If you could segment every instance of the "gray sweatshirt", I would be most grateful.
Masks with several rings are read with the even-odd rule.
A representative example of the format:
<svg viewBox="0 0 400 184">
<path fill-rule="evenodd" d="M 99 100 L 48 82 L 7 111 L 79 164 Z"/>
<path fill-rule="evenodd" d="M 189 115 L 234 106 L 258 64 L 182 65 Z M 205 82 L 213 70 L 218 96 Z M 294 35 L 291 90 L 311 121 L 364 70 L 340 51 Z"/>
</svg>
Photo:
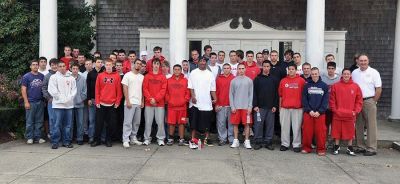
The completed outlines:
<svg viewBox="0 0 400 184">
<path fill-rule="evenodd" d="M 49 93 L 48 90 L 48 86 L 49 80 L 52 75 L 56 73 L 56 71 L 50 70 L 49 69 L 49 73 L 45 75 L 42 88 L 42 93 L 44 98 L 48 101 L 51 99 L 52 99 L 52 97 Z"/>
<path fill-rule="evenodd" d="M 245 76 L 236 76 L 231 82 L 229 93 L 230 107 L 233 109 L 245 109 L 252 108 L 253 94 L 253 82 L 249 77 Z"/>
<path fill-rule="evenodd" d="M 77 94 L 75 95 L 74 100 L 74 108 L 83 108 L 84 106 L 84 99 L 85 101 L 87 97 L 87 93 L 86 80 L 85 78 L 78 74 L 78 78 L 77 76 L 76 80 Z"/>
<path fill-rule="evenodd" d="M 340 81 L 341 76 L 335 73 L 334 77 L 332 78 L 329 77 L 327 73 L 323 73 L 321 76 L 322 81 L 326 83 L 329 87 L 330 86 Z"/>
</svg>

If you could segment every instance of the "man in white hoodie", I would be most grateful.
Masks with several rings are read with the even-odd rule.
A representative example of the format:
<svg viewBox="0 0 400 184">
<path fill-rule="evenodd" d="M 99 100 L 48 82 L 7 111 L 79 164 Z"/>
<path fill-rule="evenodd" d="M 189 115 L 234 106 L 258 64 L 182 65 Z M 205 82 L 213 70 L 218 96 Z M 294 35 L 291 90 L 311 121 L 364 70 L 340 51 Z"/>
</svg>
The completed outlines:
<svg viewBox="0 0 400 184">
<path fill-rule="evenodd" d="M 63 137 L 62 143 L 64 147 L 71 148 L 73 147 L 71 143 L 71 133 L 72 113 L 74 105 L 74 98 L 77 92 L 76 82 L 74 77 L 67 71 L 65 63 L 61 62 L 58 65 L 58 70 L 55 74 L 50 77 L 49 81 L 48 90 L 49 94 L 53 97 L 52 105 L 56 118 L 55 124 L 52 124 L 51 131 L 51 139 L 52 149 L 58 149 L 60 139 Z"/>
</svg>

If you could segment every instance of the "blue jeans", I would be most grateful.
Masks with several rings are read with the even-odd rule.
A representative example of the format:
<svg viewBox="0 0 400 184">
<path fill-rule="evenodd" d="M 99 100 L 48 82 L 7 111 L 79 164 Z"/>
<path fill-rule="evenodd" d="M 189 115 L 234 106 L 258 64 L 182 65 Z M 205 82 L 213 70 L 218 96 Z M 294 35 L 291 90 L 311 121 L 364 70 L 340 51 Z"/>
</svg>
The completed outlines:
<svg viewBox="0 0 400 184">
<path fill-rule="evenodd" d="M 88 106 L 89 112 L 89 116 L 88 135 L 90 141 L 93 141 L 94 139 L 95 130 L 96 118 L 96 105 L 94 103 L 90 106 Z M 101 141 L 105 142 L 106 133 L 105 129 L 104 129 L 101 134 Z M 96 100 L 92 99 L 93 102 Z"/>
<path fill-rule="evenodd" d="M 74 108 L 73 111 L 73 116 L 74 118 L 75 116 L 75 122 L 72 122 L 71 127 L 71 138 L 73 138 L 73 131 L 75 123 L 76 123 L 77 128 L 76 129 L 76 140 L 79 141 L 83 141 L 83 133 L 84 135 L 83 126 L 83 117 L 84 109 L 83 107 L 81 108 Z"/>
<path fill-rule="evenodd" d="M 26 128 L 25 135 L 26 139 L 33 139 L 36 141 L 42 138 L 42 133 L 44 117 L 44 105 L 42 101 L 38 102 L 30 102 L 30 109 L 26 111 Z"/>
<path fill-rule="evenodd" d="M 61 133 L 63 138 L 62 143 L 63 145 L 67 145 L 71 143 L 71 127 L 72 121 L 73 109 L 61 109 L 53 108 L 54 111 L 56 116 L 56 120 L 51 129 L 52 134 L 51 135 L 51 143 L 53 144 L 57 144 L 59 143 L 61 138 Z"/>
<path fill-rule="evenodd" d="M 47 107 L 49 119 L 48 121 L 49 123 L 49 135 L 51 135 L 51 128 L 54 123 L 55 123 L 56 119 L 56 117 L 54 111 L 52 107 L 52 102 L 48 102 Z"/>
</svg>

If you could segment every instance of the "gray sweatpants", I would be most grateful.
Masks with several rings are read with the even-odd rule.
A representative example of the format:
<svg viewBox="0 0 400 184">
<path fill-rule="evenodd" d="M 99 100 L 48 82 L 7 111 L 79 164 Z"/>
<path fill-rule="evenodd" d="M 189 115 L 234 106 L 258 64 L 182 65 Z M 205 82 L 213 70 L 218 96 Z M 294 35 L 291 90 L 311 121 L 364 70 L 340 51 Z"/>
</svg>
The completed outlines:
<svg viewBox="0 0 400 184">
<path fill-rule="evenodd" d="M 222 107 L 220 111 L 216 113 L 217 123 L 218 137 L 220 141 L 227 141 L 228 138 L 229 142 L 232 142 L 234 138 L 233 133 L 233 126 L 231 123 L 230 117 L 231 115 L 231 108 L 228 106 L 224 107 Z M 228 125 L 228 129 L 227 127 Z"/>
<path fill-rule="evenodd" d="M 293 148 L 299 148 L 301 145 L 301 131 L 302 123 L 303 109 L 289 109 L 281 108 L 280 113 L 281 134 L 281 145 L 288 147 L 290 146 L 290 128 L 292 128 L 293 134 L 293 140 L 292 144 Z"/>
<path fill-rule="evenodd" d="M 264 144 L 262 143 L 268 144 L 272 143 L 272 139 L 274 134 L 274 132 L 275 113 L 274 113 L 270 110 L 272 109 L 265 109 L 259 108 L 260 118 L 261 116 L 261 121 L 257 121 L 257 113 L 254 113 L 254 123 L 253 127 L 254 133 L 254 138 L 255 142 L 259 144 Z"/>
<path fill-rule="evenodd" d="M 128 142 L 131 140 L 129 139 L 134 139 L 137 134 L 138 129 L 139 129 L 141 117 L 141 110 L 140 105 L 132 105 L 131 109 L 126 107 L 128 106 L 124 106 L 124 114 L 123 131 L 122 138 L 123 142 Z"/>
<path fill-rule="evenodd" d="M 158 140 L 163 140 L 165 139 L 164 120 L 165 116 L 164 118 L 165 111 L 164 107 L 154 107 L 146 106 L 145 109 L 145 126 L 144 139 L 146 140 L 150 140 L 151 131 L 152 129 L 152 125 L 154 118 L 158 126 L 158 128 L 156 136 Z"/>
</svg>

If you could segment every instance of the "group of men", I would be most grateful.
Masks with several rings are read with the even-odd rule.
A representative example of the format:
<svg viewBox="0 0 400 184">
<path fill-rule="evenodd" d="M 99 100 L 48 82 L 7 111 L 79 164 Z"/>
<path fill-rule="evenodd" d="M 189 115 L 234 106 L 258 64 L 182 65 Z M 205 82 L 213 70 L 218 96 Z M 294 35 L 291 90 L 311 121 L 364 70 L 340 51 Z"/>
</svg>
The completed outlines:
<svg viewBox="0 0 400 184">
<path fill-rule="evenodd" d="M 316 143 L 316 153 L 321 156 L 325 155 L 327 136 L 334 140 L 333 154 L 338 154 L 340 149 L 340 140 L 346 140 L 348 145 L 346 153 L 352 156 L 362 152 L 367 156 L 375 155 L 377 150 L 376 103 L 380 97 L 382 84 L 379 73 L 369 66 L 369 60 L 366 54 L 358 55 L 355 59 L 354 71 L 347 68 L 341 70 L 336 65 L 334 55 L 326 55 L 326 70 L 321 70 L 308 63 L 302 63 L 300 54 L 289 50 L 284 53 L 284 61 L 278 61 L 279 53 L 274 50 L 270 52 L 266 49 L 256 54 L 252 51 L 229 51 L 229 62 L 225 62 L 225 51 L 214 53 L 210 45 L 205 45 L 203 57 L 198 50 L 191 50 L 191 58 L 173 66 L 171 75 L 169 62 L 162 55 L 162 48 L 157 46 L 153 50 L 154 54 L 153 58 L 147 58 L 147 53 L 143 50 L 138 58 L 135 51 L 129 51 L 127 58 L 124 50 L 114 50 L 104 61 L 99 52 L 95 52 L 93 60 L 88 59 L 76 49 L 66 46 L 64 50 L 65 56 L 59 60 L 54 58 L 49 61 L 50 70 L 46 71 L 47 59 L 42 57 L 30 63 L 31 71 L 22 77 L 22 91 L 26 112 L 26 136 L 28 144 L 46 142 L 42 135 L 44 107 L 47 106 L 48 130 L 52 148 L 57 149 L 61 145 L 71 149 L 74 135 L 78 145 L 82 145 L 87 134 L 90 146 L 106 145 L 111 148 L 113 136 L 120 137 L 123 147 L 128 148 L 132 145 L 149 145 L 155 137 L 158 146 L 173 145 L 176 140 L 179 145 L 188 145 L 192 148 L 198 148 L 199 142 L 211 146 L 210 132 L 214 125 L 218 133 L 218 145 L 222 146 L 229 143 L 232 148 L 240 147 L 239 132 L 243 131 L 245 148 L 258 150 L 264 147 L 272 151 L 275 131 L 281 139 L 280 151 L 287 151 L 291 146 L 294 152 L 310 153 Z M 185 127 L 187 123 L 191 131 L 191 137 L 187 143 L 185 139 Z M 357 149 L 352 146 L 356 133 Z M 364 129 L 368 136 L 364 142 Z M 175 139 L 176 127 L 179 138 Z M 198 139 L 199 135 L 204 136 L 203 140 Z M 215 125 L 211 122 L 215 118 Z"/>
</svg>

